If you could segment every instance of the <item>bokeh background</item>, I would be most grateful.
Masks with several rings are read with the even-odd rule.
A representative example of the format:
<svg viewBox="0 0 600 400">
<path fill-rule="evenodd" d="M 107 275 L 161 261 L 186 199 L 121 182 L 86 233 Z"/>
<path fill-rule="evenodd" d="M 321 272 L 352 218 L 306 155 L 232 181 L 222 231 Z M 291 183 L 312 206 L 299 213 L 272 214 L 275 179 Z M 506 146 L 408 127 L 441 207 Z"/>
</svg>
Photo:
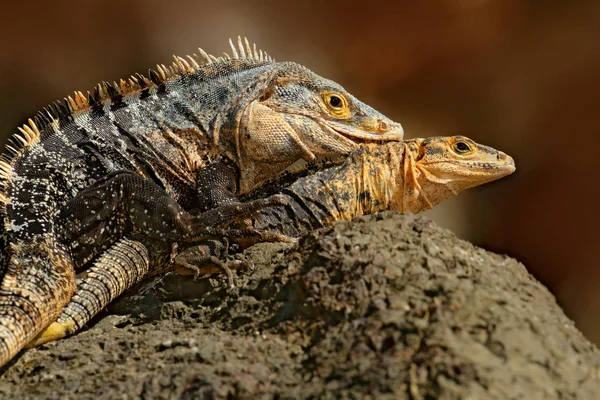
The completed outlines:
<svg viewBox="0 0 600 400">
<path fill-rule="evenodd" d="M 92 2 L 5 2 L 0 11 L 0 138 L 2 142 L 41 107 L 72 92 L 91 89 L 98 81 L 118 79 L 170 60 L 172 54 L 183 55 L 195 52 L 198 45 L 215 55 L 228 50 L 227 39 L 242 34 L 280 60 L 291 60 L 304 64 L 320 74 L 339 82 L 355 95 L 404 125 L 407 137 L 462 134 L 507 152 L 516 159 L 518 170 L 513 176 L 468 192 L 428 213 L 432 219 L 478 245 L 519 258 L 531 273 L 550 288 L 567 313 L 590 339 L 600 344 L 600 264 L 598 254 L 600 242 L 600 1 L 470 0 L 378 1 L 192 1 L 112 1 Z"/>
</svg>

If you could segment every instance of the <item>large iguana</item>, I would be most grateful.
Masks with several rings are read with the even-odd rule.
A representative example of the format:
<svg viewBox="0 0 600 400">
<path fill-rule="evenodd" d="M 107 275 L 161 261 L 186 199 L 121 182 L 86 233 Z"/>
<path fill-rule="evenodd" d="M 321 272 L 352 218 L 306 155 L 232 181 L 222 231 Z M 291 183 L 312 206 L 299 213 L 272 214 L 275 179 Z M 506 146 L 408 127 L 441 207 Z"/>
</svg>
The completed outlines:
<svg viewBox="0 0 600 400">
<path fill-rule="evenodd" d="M 257 190 L 249 196 L 268 196 L 263 201 L 275 204 L 284 201 L 285 205 L 259 209 L 253 219 L 256 227 L 294 237 L 298 237 L 309 230 L 340 220 L 349 220 L 357 216 L 384 211 L 391 211 L 416 213 L 426 210 L 466 189 L 510 175 L 515 169 L 514 159 L 501 152 L 461 136 L 410 140 L 380 144 L 362 144 L 342 162 L 336 161 L 324 165 L 317 165 L 316 171 L 303 177 L 291 176 L 277 180 L 263 190 Z M 43 343 L 74 332 L 125 290 L 145 278 L 164 271 L 153 259 L 143 243 L 127 238 L 113 245 L 109 251 L 104 253 L 90 270 L 59 318 L 36 342 Z M 183 260 L 174 259 L 171 268 L 183 267 L 193 270 L 194 266 L 187 265 L 195 254 L 197 266 L 207 260 L 220 264 L 217 256 L 226 249 L 220 240 L 208 240 L 190 247 L 191 251 Z M 196 274 L 215 272 L 214 268 L 209 265 L 196 269 Z"/>
<path fill-rule="evenodd" d="M 76 270 L 121 257 L 124 251 L 118 247 L 103 252 L 120 239 L 138 240 L 155 263 L 176 242 L 192 243 L 212 235 L 255 235 L 252 230 L 237 229 L 224 232 L 213 229 L 211 225 L 273 203 L 260 201 L 238 207 L 237 198 L 278 175 L 294 162 L 346 155 L 361 142 L 399 140 L 403 137 L 402 127 L 356 99 L 338 84 L 320 77 L 301 65 L 290 62 L 277 62 L 245 41 L 238 40 L 238 46 L 231 45 L 232 54 L 217 58 L 200 50 L 200 56 L 176 57 L 171 67 L 160 65 L 146 77 L 139 74 L 115 84 L 102 83 L 87 97 L 80 92 L 43 110 L 12 138 L 0 158 L 0 202 L 3 237 L 0 291 L 0 365 L 4 364 L 58 316 L 74 293 Z M 192 215 L 187 211 L 195 208 L 205 212 L 219 206 L 219 213 Z M 126 277 L 108 277 L 117 283 Z M 74 231 L 78 233 L 77 240 L 71 240 Z M 86 303 L 78 306 L 85 311 Z"/>
</svg>

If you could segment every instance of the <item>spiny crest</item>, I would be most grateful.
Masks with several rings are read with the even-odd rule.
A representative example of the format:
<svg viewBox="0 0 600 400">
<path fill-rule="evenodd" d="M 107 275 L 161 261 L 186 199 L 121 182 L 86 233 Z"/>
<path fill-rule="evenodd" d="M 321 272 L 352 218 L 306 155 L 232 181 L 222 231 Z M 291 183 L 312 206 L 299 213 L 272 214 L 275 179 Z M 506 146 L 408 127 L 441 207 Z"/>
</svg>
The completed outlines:
<svg viewBox="0 0 600 400">
<path fill-rule="evenodd" d="M 174 77 L 195 73 L 204 66 L 231 60 L 241 60 L 260 63 L 271 63 L 276 61 L 265 52 L 257 48 L 256 43 L 251 45 L 247 38 L 238 37 L 236 46 L 230 38 L 229 42 L 232 50 L 232 55 L 225 53 L 221 57 L 216 57 L 207 53 L 199 47 L 199 54 L 188 55 L 184 57 L 174 56 L 174 60 L 171 65 L 158 64 L 156 69 L 149 70 L 148 77 L 138 73 L 126 79 L 111 83 L 107 82 L 99 83 L 90 94 L 89 90 L 86 97 L 82 92 L 76 91 L 74 96 L 69 96 L 62 101 L 55 102 L 39 112 L 34 119 L 41 130 L 58 119 L 69 116 L 79 111 L 85 110 L 117 96 L 125 96 L 153 86 L 163 84 L 168 80 Z"/>
<path fill-rule="evenodd" d="M 9 199 L 6 193 L 6 186 L 10 179 L 13 169 L 13 161 L 18 154 L 25 148 L 37 142 L 42 133 L 34 120 L 29 119 L 27 123 L 18 129 L 20 133 L 14 135 L 10 138 L 5 146 L 5 152 L 0 155 L 0 212 L 4 212 L 9 201 Z"/>
<path fill-rule="evenodd" d="M 199 54 L 194 53 L 192 56 L 188 55 L 185 58 L 177 56 L 173 56 L 174 60 L 170 66 L 166 66 L 162 64 L 157 65 L 156 71 L 150 70 L 150 78 L 153 83 L 160 84 L 173 77 L 187 74 L 191 74 L 199 70 L 202 65 L 208 65 L 229 60 L 241 60 L 270 63 L 275 61 L 271 56 L 256 47 L 255 42 L 251 45 L 247 38 L 242 38 L 238 36 L 237 43 L 237 47 L 230 38 L 229 42 L 232 52 L 232 56 L 225 52 L 221 57 L 216 57 L 207 53 L 202 48 L 198 48 Z"/>
<path fill-rule="evenodd" d="M 216 57 L 207 53 L 199 47 L 199 54 L 188 55 L 184 57 L 174 56 L 174 60 L 170 66 L 159 64 L 155 70 L 149 70 L 148 77 L 138 73 L 131 76 L 126 80 L 122 79 L 118 82 L 103 82 L 98 84 L 90 94 L 89 90 L 86 95 L 79 91 L 75 91 L 74 95 L 68 96 L 61 101 L 57 101 L 44 108 L 32 119 L 22 127 L 18 128 L 20 133 L 13 135 L 5 146 L 5 152 L 0 155 L 0 212 L 4 212 L 9 201 L 7 194 L 7 184 L 10 179 L 14 161 L 21 152 L 27 147 L 38 141 L 41 134 L 47 127 L 57 123 L 62 118 L 70 118 L 75 114 L 117 97 L 123 97 L 164 83 L 171 78 L 194 73 L 200 70 L 205 66 L 232 60 L 239 60 L 260 63 L 272 63 L 276 61 L 265 52 L 257 48 L 256 44 L 250 44 L 247 38 L 237 37 L 237 48 L 231 39 L 229 41 L 233 55 L 225 53 L 221 57 Z"/>
<path fill-rule="evenodd" d="M 251 45 L 247 38 L 238 37 L 236 46 L 230 38 L 229 42 L 232 50 L 232 55 L 225 53 L 221 57 L 216 57 L 207 53 L 199 47 L 199 54 L 188 55 L 184 57 L 174 56 L 174 60 L 171 65 L 158 64 L 155 70 L 149 70 L 148 77 L 138 73 L 126 79 L 111 83 L 107 82 L 99 83 L 94 89 L 92 93 L 88 92 L 87 96 L 77 90 L 73 96 L 68 96 L 62 101 L 55 102 L 41 111 L 34 119 L 42 130 L 55 120 L 89 108 L 118 96 L 125 96 L 153 86 L 163 84 L 171 78 L 197 72 L 205 65 L 209 65 L 230 60 L 241 60 L 265 63 L 271 63 L 276 61 L 265 52 L 257 48 L 256 44 Z"/>
</svg>

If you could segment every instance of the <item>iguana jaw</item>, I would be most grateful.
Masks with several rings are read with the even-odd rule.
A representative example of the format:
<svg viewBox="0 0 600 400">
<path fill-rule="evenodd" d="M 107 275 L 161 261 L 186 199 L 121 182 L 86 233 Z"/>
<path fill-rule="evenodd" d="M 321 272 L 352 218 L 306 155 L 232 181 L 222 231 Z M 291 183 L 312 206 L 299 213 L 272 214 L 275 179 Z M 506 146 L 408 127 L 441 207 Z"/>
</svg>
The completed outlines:
<svg viewBox="0 0 600 400">
<path fill-rule="evenodd" d="M 338 134 L 356 143 L 361 143 L 369 141 L 401 141 L 405 135 L 401 124 L 388 120 L 376 120 L 371 123 L 364 129 L 359 128 L 346 124 L 335 121 L 329 121 L 323 120 L 322 125 L 328 128 Z"/>
</svg>

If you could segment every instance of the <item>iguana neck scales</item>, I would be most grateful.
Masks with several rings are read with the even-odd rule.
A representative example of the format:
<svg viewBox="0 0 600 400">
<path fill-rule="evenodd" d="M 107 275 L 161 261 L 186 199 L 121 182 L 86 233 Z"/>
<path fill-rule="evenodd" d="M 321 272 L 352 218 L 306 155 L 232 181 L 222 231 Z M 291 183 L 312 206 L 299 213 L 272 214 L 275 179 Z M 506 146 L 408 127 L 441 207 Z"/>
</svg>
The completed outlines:
<svg viewBox="0 0 600 400">
<path fill-rule="evenodd" d="M 176 58 L 171 67 L 160 65 L 146 77 L 138 75 L 114 84 L 102 83 L 87 97 L 80 92 L 41 111 L 10 140 L 0 160 L 0 209 L 4 230 L 0 290 L 0 366 L 58 316 L 75 289 L 75 271 L 121 239 L 134 236 L 162 249 L 177 241 L 191 242 L 208 234 L 217 234 L 207 220 L 192 215 L 187 211 L 196 207 L 205 211 L 226 204 L 236 203 L 238 196 L 277 176 L 296 161 L 345 156 L 361 142 L 399 140 L 403 137 L 402 127 L 356 99 L 336 83 L 318 76 L 303 66 L 289 62 L 278 62 L 239 38 L 237 47 L 232 44 L 232 54 L 217 58 L 201 51 L 199 56 Z M 234 172 L 223 182 L 219 170 L 224 168 Z"/>
</svg>

